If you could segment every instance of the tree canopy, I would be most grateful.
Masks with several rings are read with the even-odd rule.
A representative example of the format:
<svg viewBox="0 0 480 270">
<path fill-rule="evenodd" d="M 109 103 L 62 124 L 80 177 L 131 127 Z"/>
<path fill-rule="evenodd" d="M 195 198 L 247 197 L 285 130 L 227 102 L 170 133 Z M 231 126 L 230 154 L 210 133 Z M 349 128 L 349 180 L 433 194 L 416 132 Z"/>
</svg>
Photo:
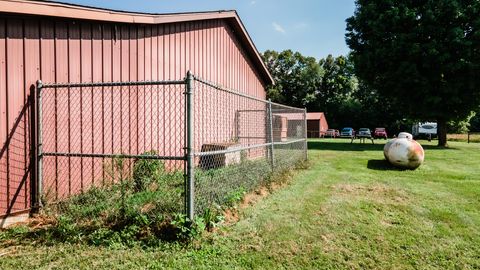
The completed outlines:
<svg viewBox="0 0 480 270">
<path fill-rule="evenodd" d="M 403 112 L 407 118 L 418 120 L 430 120 L 437 121 L 439 128 L 439 145 L 446 145 L 446 125 L 448 121 L 465 119 L 480 103 L 480 0 L 429 0 L 407 1 L 383 0 L 375 1 L 357 0 L 355 15 L 347 19 L 346 41 L 352 51 L 352 58 L 355 68 L 355 74 L 370 88 L 376 90 L 380 98 L 384 99 Z"/>
<path fill-rule="evenodd" d="M 266 50 L 262 56 L 267 67 L 275 80 L 276 84 L 268 88 L 268 97 L 277 102 L 287 104 L 298 107 L 309 107 L 315 102 L 316 94 L 320 84 L 322 76 L 322 70 L 314 57 L 306 57 L 297 52 L 287 50 L 280 52 Z"/>
<path fill-rule="evenodd" d="M 399 125 L 398 121 L 399 116 L 397 111 L 385 101 L 378 98 L 378 93 L 367 86 L 356 78 L 352 61 L 349 56 L 341 56 L 335 57 L 331 55 L 317 61 L 315 58 L 304 56 L 297 52 L 289 50 L 279 52 L 268 50 L 263 55 L 264 60 L 276 83 L 268 88 L 268 97 L 276 102 L 299 107 L 306 107 L 308 111 L 325 112 L 330 127 L 338 129 L 346 126 L 359 127 L 386 127 L 390 130 L 398 131 Z"/>
</svg>

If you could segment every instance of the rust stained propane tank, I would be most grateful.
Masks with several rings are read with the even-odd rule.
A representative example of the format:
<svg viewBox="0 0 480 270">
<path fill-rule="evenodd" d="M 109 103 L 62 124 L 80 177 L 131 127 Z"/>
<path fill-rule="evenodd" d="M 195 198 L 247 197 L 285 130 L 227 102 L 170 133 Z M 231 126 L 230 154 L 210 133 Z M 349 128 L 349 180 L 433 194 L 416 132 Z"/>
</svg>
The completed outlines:
<svg viewBox="0 0 480 270">
<path fill-rule="evenodd" d="M 393 165 L 397 167 L 409 169 L 416 169 L 423 163 L 424 159 L 424 151 L 421 145 L 413 139 L 412 135 L 405 132 L 401 132 L 398 137 L 386 143 L 384 150 L 384 155 L 387 161 L 388 161 Z"/>
</svg>

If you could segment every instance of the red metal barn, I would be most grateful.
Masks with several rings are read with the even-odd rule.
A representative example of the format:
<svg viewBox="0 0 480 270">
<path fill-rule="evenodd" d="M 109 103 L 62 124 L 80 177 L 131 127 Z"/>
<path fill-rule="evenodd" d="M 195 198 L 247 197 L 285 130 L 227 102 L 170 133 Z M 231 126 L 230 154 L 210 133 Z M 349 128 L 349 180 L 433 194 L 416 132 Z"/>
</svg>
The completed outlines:
<svg viewBox="0 0 480 270">
<path fill-rule="evenodd" d="M 6 217 L 13 219 L 23 218 L 29 214 L 32 204 L 31 200 L 35 166 L 34 149 L 35 141 L 34 100 L 35 82 L 40 79 L 44 82 L 57 83 L 166 80 L 184 79 L 187 70 L 191 70 L 193 74 L 225 86 L 265 100 L 265 87 L 273 81 L 252 41 L 235 11 L 204 12 L 171 14 L 143 14 L 108 10 L 57 3 L 16 0 L 0 1 L 0 207 L 0 227 L 6 224 Z M 68 145 L 68 149 L 82 150 L 86 147 L 95 148 L 99 142 L 113 152 L 135 140 L 135 131 L 124 126 L 112 126 L 112 130 L 82 130 L 86 126 L 93 126 L 94 122 L 89 122 L 89 115 L 95 108 L 112 117 L 115 113 L 105 100 L 100 103 L 92 96 L 93 104 L 82 104 L 76 109 L 72 107 L 72 120 L 71 135 L 83 133 L 78 144 Z M 46 171 L 46 181 L 67 195 L 80 187 L 66 187 L 58 180 L 67 175 L 50 178 Z M 80 177 L 79 173 L 87 175 L 98 169 L 95 164 L 86 166 L 78 160 L 70 166 L 84 169 L 73 176 L 70 170 L 67 177 Z M 57 118 L 56 123 L 46 124 L 44 137 L 54 136 L 54 124 L 63 121 Z M 164 136 L 161 143 L 168 145 L 175 144 L 165 135 L 155 135 Z M 139 153 L 149 148 L 140 149 L 138 141 L 131 151 Z M 121 139 L 113 138 L 116 128 L 125 136 Z M 54 147 L 59 151 L 66 150 L 67 146 L 60 143 Z M 119 111 L 128 114 L 133 108 L 120 107 Z M 154 134 L 165 134 L 166 130 L 157 129 Z M 67 108 L 60 100 L 57 109 Z M 137 101 L 128 106 L 140 106 Z M 112 138 L 106 144 L 105 138 Z M 162 125 L 158 122 L 151 127 Z M 148 106 L 160 106 L 152 103 Z"/>
<path fill-rule="evenodd" d="M 310 138 L 316 138 L 323 137 L 328 128 L 328 124 L 324 113 L 322 112 L 311 112 L 307 113 L 307 136 Z"/>
</svg>

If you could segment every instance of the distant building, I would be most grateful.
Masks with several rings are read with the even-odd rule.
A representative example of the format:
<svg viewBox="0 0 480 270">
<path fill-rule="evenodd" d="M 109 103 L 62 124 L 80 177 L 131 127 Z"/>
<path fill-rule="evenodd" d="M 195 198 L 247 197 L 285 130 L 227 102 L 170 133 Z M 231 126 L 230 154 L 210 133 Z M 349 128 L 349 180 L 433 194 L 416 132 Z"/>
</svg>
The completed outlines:
<svg viewBox="0 0 480 270">
<path fill-rule="evenodd" d="M 323 137 L 325 134 L 328 128 L 328 124 L 324 113 L 322 112 L 310 112 L 308 113 L 307 114 L 307 136 L 310 138 L 316 138 Z"/>
</svg>

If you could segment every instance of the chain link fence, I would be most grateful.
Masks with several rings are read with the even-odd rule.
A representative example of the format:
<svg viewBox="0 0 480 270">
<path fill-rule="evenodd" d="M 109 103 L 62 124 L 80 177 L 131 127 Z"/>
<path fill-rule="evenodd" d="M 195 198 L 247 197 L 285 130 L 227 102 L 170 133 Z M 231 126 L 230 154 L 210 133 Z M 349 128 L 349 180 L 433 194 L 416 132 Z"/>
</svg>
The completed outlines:
<svg viewBox="0 0 480 270">
<path fill-rule="evenodd" d="M 290 169 L 306 158 L 306 110 L 285 106 L 222 87 L 213 83 L 199 78 L 195 78 L 194 91 L 194 130 L 200 132 L 194 132 L 195 178 L 195 214 L 200 215 L 223 207 L 232 205 L 246 194 L 267 183 L 273 173 Z"/>
<path fill-rule="evenodd" d="M 37 102 L 37 165 L 38 191 L 36 200 L 39 205 L 62 205 L 66 198 L 77 197 L 76 202 L 93 204 L 84 198 L 90 193 L 100 194 L 93 203 L 100 203 L 108 208 L 113 204 L 134 205 L 133 212 L 143 213 L 153 211 L 167 216 L 176 213 L 186 213 L 189 218 L 216 209 L 231 205 L 245 194 L 266 183 L 272 173 L 289 169 L 306 158 L 306 110 L 274 103 L 236 91 L 223 88 L 213 83 L 197 78 L 188 73 L 186 79 L 175 81 L 125 82 L 111 83 L 53 84 L 38 83 Z"/>
<path fill-rule="evenodd" d="M 139 213 L 148 202 L 149 208 L 168 214 L 172 212 L 184 212 L 184 204 L 185 116 L 185 81 L 114 83 L 82 84 L 42 84 L 39 99 L 40 146 L 39 173 L 41 195 L 39 203 L 52 207 L 72 196 L 87 192 L 106 191 L 105 194 L 93 194 L 84 203 L 95 205 L 102 203 L 114 207 L 121 203 L 136 204 Z"/>
</svg>

